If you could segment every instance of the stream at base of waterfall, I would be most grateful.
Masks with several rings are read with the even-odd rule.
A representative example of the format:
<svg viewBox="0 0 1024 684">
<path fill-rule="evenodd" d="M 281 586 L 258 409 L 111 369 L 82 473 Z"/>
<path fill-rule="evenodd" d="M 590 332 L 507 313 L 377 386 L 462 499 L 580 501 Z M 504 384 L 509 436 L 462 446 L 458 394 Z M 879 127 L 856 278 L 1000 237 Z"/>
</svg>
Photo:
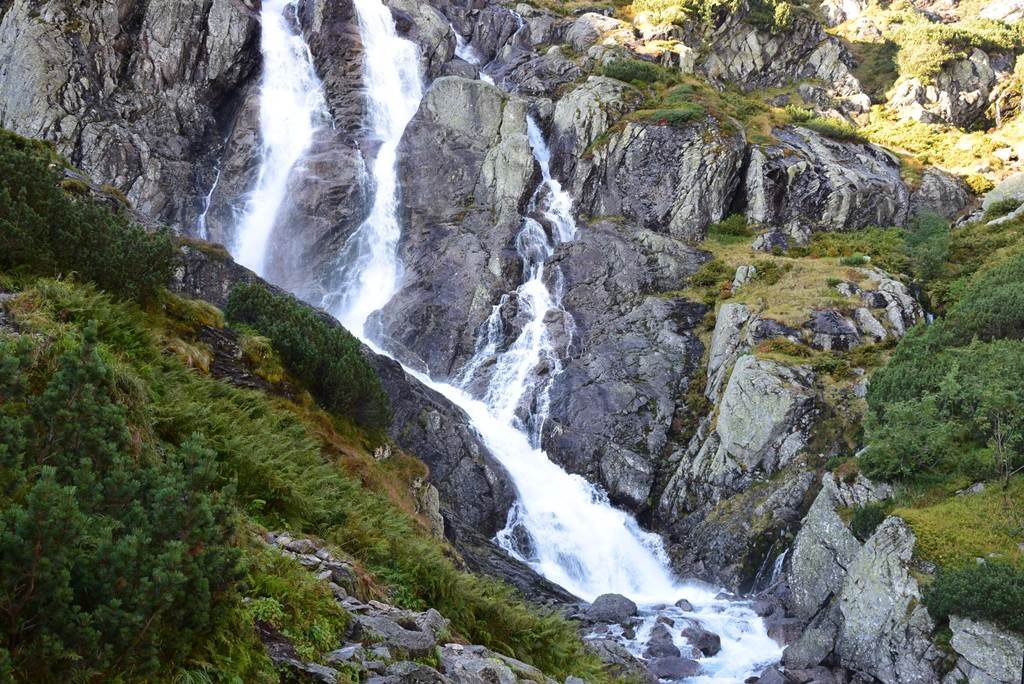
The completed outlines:
<svg viewBox="0 0 1024 684">
<path fill-rule="evenodd" d="M 662 677 L 664 681 L 738 682 L 777 662 L 781 652 L 748 602 L 728 600 L 710 586 L 674 579 L 660 536 L 644 531 L 631 515 L 610 505 L 607 496 L 580 476 L 569 474 L 550 460 L 539 445 L 547 414 L 549 385 L 562 369 L 562 358 L 545 323 L 556 310 L 570 322 L 558 295 L 545 285 L 546 263 L 558 245 L 574 240 L 577 233 L 571 198 L 551 175 L 548 150 L 540 125 L 531 117 L 528 122 L 529 140 L 542 177 L 523 219 L 515 245 L 522 263 L 522 284 L 495 304 L 490 323 L 483 325 L 475 356 L 455 379 L 440 380 L 406 370 L 463 409 L 517 488 L 518 500 L 495 541 L 507 552 L 532 566 L 537 572 L 587 601 L 608 593 L 622 594 L 639 604 L 638 616 L 627 624 L 597 625 L 586 639 L 615 639 L 640 658 L 652 661 L 652 645 L 693 669 Z M 400 288 L 402 268 L 397 252 L 401 235 L 397 151 L 405 128 L 417 110 L 424 90 L 416 44 L 397 35 L 394 19 L 382 0 L 354 0 L 364 51 L 368 134 L 379 146 L 369 174 L 375 197 L 368 218 L 351 236 L 339 256 L 338 288 L 320 303 L 377 352 L 388 354 L 367 337 L 365 321 L 386 304 Z M 261 274 L 290 175 L 299 173 L 317 127 L 325 124 L 325 97 L 307 46 L 285 14 L 295 9 L 287 0 L 265 0 L 262 9 L 264 66 L 261 101 L 262 164 L 232 249 L 239 261 Z M 503 306 L 513 297 L 528 319 L 515 342 L 502 351 L 493 334 Z M 710 631 L 721 638 L 720 650 L 695 651 L 686 627 Z M 458 56 L 481 67 L 479 56 L 459 37 Z M 474 382 L 478 370 L 488 367 L 486 383 Z"/>
</svg>

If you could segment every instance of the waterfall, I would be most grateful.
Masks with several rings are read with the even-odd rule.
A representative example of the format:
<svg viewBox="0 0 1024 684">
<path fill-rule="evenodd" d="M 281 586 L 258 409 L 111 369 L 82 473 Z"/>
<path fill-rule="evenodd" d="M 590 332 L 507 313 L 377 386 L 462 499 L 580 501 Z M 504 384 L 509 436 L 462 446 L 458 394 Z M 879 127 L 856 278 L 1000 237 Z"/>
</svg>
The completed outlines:
<svg viewBox="0 0 1024 684">
<path fill-rule="evenodd" d="M 338 289 L 326 296 L 322 303 L 354 334 L 361 338 L 365 337 L 364 325 L 368 316 L 388 303 L 398 289 L 401 270 L 397 249 L 401 231 L 398 215 L 397 151 L 403 132 L 418 108 L 423 92 L 418 50 L 415 44 L 398 36 L 392 15 L 380 0 L 354 0 L 364 49 L 364 67 L 369 113 L 367 122 L 373 140 L 381 144 L 371 169 L 374 198 L 369 216 L 347 241 L 339 260 Z"/>
<path fill-rule="evenodd" d="M 523 284 L 500 299 L 478 343 L 477 353 L 460 378 L 444 382 L 406 370 L 463 409 L 488 448 L 508 472 L 520 496 L 496 542 L 548 578 L 587 600 L 608 592 L 626 594 L 642 605 L 644 620 L 634 639 L 619 635 L 638 655 L 659 614 L 700 620 L 722 636 L 722 652 L 701 662 L 703 674 L 692 682 L 738 681 L 778 658 L 780 649 L 767 637 L 761 620 L 743 603 L 720 600 L 712 588 L 674 579 L 660 537 L 644 531 L 632 516 L 611 506 L 606 495 L 581 477 L 570 474 L 550 460 L 541 447 L 541 433 L 547 416 L 550 381 L 561 369 L 562 350 L 557 349 L 550 325 L 556 320 L 572 335 L 571 316 L 562 309 L 558 273 L 547 273 L 554 250 L 578 236 L 570 197 L 550 174 L 550 152 L 537 122 L 528 120 L 529 140 L 542 177 L 524 217 L 515 243 L 523 266 Z M 366 332 L 366 319 L 391 299 L 400 285 L 402 269 L 398 254 L 400 228 L 397 152 L 404 130 L 417 110 L 423 91 L 417 46 L 397 35 L 393 18 L 381 0 L 354 0 L 363 44 L 368 106 L 367 127 L 379 148 L 370 170 L 374 199 L 368 218 L 348 239 L 338 260 L 338 286 L 322 303 L 354 333 L 376 349 Z M 289 7 L 285 0 L 265 0 L 263 49 L 265 59 L 262 125 L 264 145 L 260 176 L 235 252 L 261 267 L 276 212 L 281 203 L 289 174 L 305 152 L 320 116 L 324 96 L 305 45 L 282 17 Z M 513 297 L 529 319 L 508 349 L 499 353 L 500 312 Z M 467 388 L 486 359 L 494 359 L 485 388 L 472 395 Z M 278 137 L 286 120 L 297 127 L 287 142 Z M 692 610 L 663 605 L 683 596 L 692 604 Z M 291 78 L 286 89 L 278 82 L 286 73 Z M 473 56 L 463 44 L 463 55 Z"/>
<path fill-rule="evenodd" d="M 260 97 L 261 162 L 255 187 L 250 195 L 231 250 L 236 260 L 259 274 L 264 274 L 269 243 L 278 213 L 285 199 L 293 170 L 311 146 L 316 131 L 330 121 L 323 89 L 316 73 L 308 46 L 302 36 L 296 31 L 297 19 L 295 7 L 289 0 L 264 0 L 261 12 L 262 33 L 261 44 L 263 63 Z"/>
</svg>

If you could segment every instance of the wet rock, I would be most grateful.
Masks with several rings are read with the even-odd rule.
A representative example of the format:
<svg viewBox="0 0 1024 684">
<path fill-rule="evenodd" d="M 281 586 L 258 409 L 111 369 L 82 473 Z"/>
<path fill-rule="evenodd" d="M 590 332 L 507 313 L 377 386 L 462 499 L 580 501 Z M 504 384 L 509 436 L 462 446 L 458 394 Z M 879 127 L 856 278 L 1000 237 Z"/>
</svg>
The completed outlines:
<svg viewBox="0 0 1024 684">
<path fill-rule="evenodd" d="M 535 189 L 535 164 L 526 133 L 526 104 L 486 83 L 445 76 L 434 81 L 404 135 L 399 154 L 404 226 L 398 253 L 405 267 L 403 287 L 369 325 L 379 328 L 380 339 L 407 365 L 445 377 L 474 353 L 476 328 L 488 317 L 501 294 L 515 289 L 522 268 L 512 246 L 521 222 L 520 212 Z M 436 169 L 436 173 L 422 173 L 424 168 Z"/>
<path fill-rule="evenodd" d="M 580 160 L 570 186 L 581 213 L 593 216 L 619 216 L 646 229 L 669 234 L 680 239 L 695 241 L 702 239 L 709 225 L 722 219 L 729 209 L 733 193 L 739 182 L 739 174 L 745 145 L 739 134 L 726 134 L 711 118 L 683 127 L 636 122 L 627 123 L 623 130 L 610 135 L 605 144 L 597 146 L 589 157 Z"/>
<path fill-rule="evenodd" d="M 721 638 L 716 634 L 706 629 L 699 624 L 694 622 L 689 626 L 685 627 L 681 632 L 682 636 L 695 648 L 699 650 L 705 656 L 710 657 L 716 655 L 721 649 Z"/>
<path fill-rule="evenodd" d="M 774 131 L 777 143 L 752 147 L 744 183 L 748 221 L 785 228 L 790 235 L 799 235 L 807 229 L 826 231 L 852 230 L 876 225 L 902 225 L 907 221 L 909 192 L 900 175 L 900 164 L 894 155 L 874 145 L 834 140 L 801 127 L 786 127 Z"/>
<path fill-rule="evenodd" d="M 679 599 L 674 605 L 684 611 L 688 612 L 692 612 L 694 609 L 693 605 L 688 600 L 684 599 Z"/>
<path fill-rule="evenodd" d="M 789 684 L 787 679 L 776 667 L 770 667 L 762 672 L 760 676 L 755 680 L 757 684 Z"/>
<path fill-rule="evenodd" d="M 644 652 L 644 656 L 647 660 L 664 657 L 680 657 L 680 650 L 673 644 L 673 638 L 668 628 L 665 624 L 659 623 L 653 628 L 649 637 L 647 645 Z"/>
<path fill-rule="evenodd" d="M 647 667 L 651 674 L 660 679 L 676 680 L 696 676 L 700 671 L 700 664 L 696 661 L 691 659 L 676 657 L 657 658 L 650 662 Z"/>
<path fill-rule="evenodd" d="M 569 469 L 603 485 L 615 502 L 635 510 L 647 505 L 659 461 L 692 374 L 696 371 L 703 348 L 693 331 L 704 315 L 705 307 L 659 293 L 678 289 L 707 257 L 699 251 L 671 237 L 648 231 L 623 232 L 613 225 L 589 225 L 574 242 L 560 247 L 545 269 L 550 289 L 563 287 L 563 305 L 572 319 L 572 338 L 557 347 L 566 350 L 563 372 L 553 380 L 550 392 L 550 411 L 543 443 L 552 459 Z"/>
<path fill-rule="evenodd" d="M 587 614 L 592 621 L 609 624 L 626 624 L 637 615 L 637 605 L 626 597 L 616 594 L 605 594 L 596 598 L 589 607 Z"/>
<path fill-rule="evenodd" d="M 505 62 L 492 68 L 492 74 L 496 81 L 504 84 L 511 90 L 523 96 L 547 96 L 561 88 L 582 78 L 583 73 L 573 60 L 568 57 L 559 46 L 553 46 L 541 56 L 524 53 L 517 59 Z"/>
<path fill-rule="evenodd" d="M 950 684 L 964 680 L 972 682 L 990 682 L 994 684 L 1017 684 L 1021 680 L 1024 663 L 1024 638 L 988 622 L 968 619 L 953 615 L 950 619 L 950 628 L 953 634 L 949 644 L 960 656 L 954 669 L 943 681 Z"/>
<path fill-rule="evenodd" d="M 780 646 L 787 646 L 797 641 L 803 632 L 804 622 L 797 618 L 790 618 L 782 617 L 780 618 L 772 618 L 765 621 L 768 636 Z"/>
</svg>

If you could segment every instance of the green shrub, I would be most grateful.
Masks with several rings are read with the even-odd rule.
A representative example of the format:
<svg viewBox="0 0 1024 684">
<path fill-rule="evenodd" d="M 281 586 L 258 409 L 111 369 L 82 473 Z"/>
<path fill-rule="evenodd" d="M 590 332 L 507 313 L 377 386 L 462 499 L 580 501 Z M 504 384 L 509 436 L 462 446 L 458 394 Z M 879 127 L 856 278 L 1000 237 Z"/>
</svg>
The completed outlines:
<svg viewBox="0 0 1024 684">
<path fill-rule="evenodd" d="M 752 237 L 754 233 L 743 214 L 735 213 L 710 226 L 709 231 L 709 235 L 717 236 L 740 237 L 746 238 Z"/>
<path fill-rule="evenodd" d="M 788 273 L 793 269 L 793 264 L 788 262 L 784 263 L 772 260 L 758 260 L 753 263 L 756 270 L 755 280 L 768 285 L 775 285 Z"/>
<path fill-rule="evenodd" d="M 851 531 L 860 541 L 865 542 L 874 532 L 877 527 L 884 521 L 887 516 L 886 507 L 883 503 L 870 503 L 854 509 L 850 524 Z"/>
<path fill-rule="evenodd" d="M 602 72 L 603 76 L 630 83 L 648 84 L 657 82 L 663 79 L 665 73 L 663 69 L 655 64 L 635 59 L 615 59 L 604 66 Z"/>
<path fill-rule="evenodd" d="M 994 622 L 1009 630 L 1024 634 L 1024 570 L 1001 562 L 987 562 L 982 564 L 970 564 L 960 568 L 939 570 L 933 583 L 924 589 L 924 602 L 932 615 L 942 620 L 952 615 Z"/>
<path fill-rule="evenodd" d="M 1021 206 L 1021 200 L 1014 198 L 1007 198 L 993 203 L 989 208 L 985 210 L 982 220 L 987 222 L 1004 216 L 1012 212 Z"/>
<path fill-rule="evenodd" d="M 897 29 L 893 35 L 899 46 L 897 61 L 900 75 L 904 78 L 919 78 L 928 83 L 947 63 L 967 57 L 975 47 L 987 51 L 1015 51 L 1021 47 L 1021 38 L 1019 30 L 1004 23 L 987 20 L 977 20 L 953 25 L 920 21 L 912 21 Z"/>
<path fill-rule="evenodd" d="M 813 234 L 807 246 L 790 248 L 791 256 L 805 256 L 818 258 L 833 257 L 871 256 L 871 264 L 893 273 L 909 272 L 910 267 L 901 230 L 897 228 L 867 228 L 850 232 L 821 232 Z"/>
<path fill-rule="evenodd" d="M 867 139 L 851 124 L 839 118 L 815 116 L 799 123 L 800 126 L 807 128 L 833 139 L 850 142 L 866 143 Z"/>
<path fill-rule="evenodd" d="M 904 231 L 905 251 L 911 266 L 911 272 L 918 280 L 930 280 L 939 275 L 949 255 L 951 239 L 948 222 L 936 214 L 923 213 L 914 218 Z"/>
<path fill-rule="evenodd" d="M 230 293 L 226 313 L 231 320 L 252 326 L 259 334 L 269 338 L 288 372 L 305 384 L 324 407 L 355 419 L 361 425 L 372 430 L 384 430 L 392 420 L 389 402 L 376 373 L 363 355 L 361 343 L 342 327 L 330 325 L 305 306 L 288 296 L 276 296 L 263 286 L 256 284 L 243 284 L 235 287 Z"/>
<path fill-rule="evenodd" d="M 0 129 L 0 269 L 25 269 L 34 273 L 50 275 L 75 273 L 122 297 L 149 298 L 170 279 L 178 252 L 167 232 L 149 233 L 128 219 L 91 200 L 66 193 L 61 186 L 62 167 L 52 149 Z"/>
<path fill-rule="evenodd" d="M 691 285 L 699 287 L 714 287 L 731 278 L 732 273 L 728 266 L 723 262 L 716 259 L 704 263 L 690 278 Z"/>
<path fill-rule="evenodd" d="M 684 127 L 690 122 L 705 117 L 705 110 L 699 104 L 687 104 L 671 108 L 661 108 L 644 112 L 645 118 L 657 124 Z"/>
<path fill-rule="evenodd" d="M 120 379 L 98 349 L 96 325 L 89 324 L 81 336 L 70 335 L 49 348 L 25 335 L 16 342 L 0 336 L 0 543 L 0 610 L 5 616 L 3 645 L 14 673 L 23 681 L 147 679 L 189 656 L 196 639 L 211 629 L 224 606 L 223 598 L 238 576 L 238 553 L 228 545 L 234 531 L 228 491 L 220 485 L 217 460 L 202 436 L 190 436 L 179 445 L 161 444 L 148 439 L 148 425 L 131 423 Z M 60 346 L 67 349 L 54 360 L 45 357 Z"/>
<path fill-rule="evenodd" d="M 844 266 L 854 267 L 863 266 L 869 264 L 871 260 L 868 256 L 861 254 L 856 254 L 854 255 L 846 256 L 840 258 L 840 264 Z"/>
<path fill-rule="evenodd" d="M 994 182 L 984 175 L 975 173 L 966 176 L 964 180 L 967 185 L 975 195 L 982 195 L 993 189 L 995 185 Z"/>
<path fill-rule="evenodd" d="M 815 117 L 814 111 L 810 109 L 791 104 L 785 107 L 785 111 L 791 123 L 801 124 L 811 120 Z"/>
</svg>

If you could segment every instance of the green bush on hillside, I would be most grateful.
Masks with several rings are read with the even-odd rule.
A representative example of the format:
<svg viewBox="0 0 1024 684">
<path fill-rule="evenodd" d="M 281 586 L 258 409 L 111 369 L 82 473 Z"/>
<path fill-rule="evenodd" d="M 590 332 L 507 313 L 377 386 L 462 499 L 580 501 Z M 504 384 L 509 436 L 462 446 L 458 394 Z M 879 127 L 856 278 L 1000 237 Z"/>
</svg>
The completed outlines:
<svg viewBox="0 0 1024 684">
<path fill-rule="evenodd" d="M 308 387 L 321 405 L 328 409 L 353 418 L 361 425 L 372 430 L 382 430 L 390 423 L 391 415 L 389 403 L 376 372 L 365 359 L 360 342 L 342 327 L 329 324 L 307 307 L 287 296 L 277 296 L 260 284 L 243 284 L 235 287 L 230 293 L 226 314 L 231 321 L 250 326 L 268 339 L 279 354 L 287 371 Z"/>
<path fill-rule="evenodd" d="M 825 116 L 815 116 L 800 121 L 798 125 L 812 130 L 832 139 L 849 142 L 866 143 L 867 139 L 855 126 L 841 119 Z"/>
<path fill-rule="evenodd" d="M 194 640 L 217 621 L 224 595 L 238 576 L 238 552 L 228 546 L 234 527 L 227 491 L 220 484 L 216 459 L 202 437 L 192 435 L 178 446 L 146 440 L 146 426 L 131 423 L 117 375 L 97 347 L 97 327 L 90 323 L 81 336 L 69 336 L 59 342 L 68 349 L 56 359 L 46 359 L 53 347 L 24 336 L 17 340 L 0 337 L 0 612 L 6 616 L 0 650 L 23 681 L 59 681 L 72 671 L 78 680 L 146 679 L 190 654 Z"/>
<path fill-rule="evenodd" d="M 941 477 L 955 472 L 972 477 L 994 477 L 1022 463 L 1024 450 L 1024 255 L 1019 255 L 975 276 L 946 316 L 929 327 L 914 329 L 898 346 L 888 366 L 877 371 L 868 390 L 869 412 L 866 423 L 869 448 L 862 458 L 863 470 L 871 477 L 912 480 Z"/>
<path fill-rule="evenodd" d="M 305 306 L 289 297 L 275 295 L 261 284 L 241 284 L 230 292 L 226 313 L 230 320 L 252 326 L 258 333 L 270 339 L 289 373 L 304 383 L 325 408 L 353 417 L 361 425 L 371 430 L 384 430 L 392 420 L 388 397 L 381 386 L 379 377 L 364 357 L 360 342 L 342 327 L 330 325 Z"/>
<path fill-rule="evenodd" d="M 663 78 L 664 72 L 661 67 L 644 61 L 633 59 L 616 59 L 611 61 L 603 67 L 602 74 L 606 77 L 629 83 L 635 83 L 648 84 L 657 82 Z"/>
<path fill-rule="evenodd" d="M 52 148 L 42 143 L 21 138 L 9 132 L 0 130 L 0 269 L 23 269 L 43 275 L 75 274 L 123 297 L 144 299 L 150 297 L 170 279 L 178 252 L 167 232 L 149 233 L 128 219 L 91 200 L 66 193 L 61 186 L 63 167 Z"/>
<path fill-rule="evenodd" d="M 904 78 L 918 78 L 928 83 L 947 63 L 967 57 L 975 47 L 987 51 L 1013 51 L 1021 48 L 1021 34 L 1019 29 L 998 21 L 980 20 L 952 25 L 917 20 L 907 23 L 895 32 L 894 37 L 899 46 L 897 61 L 900 76 Z"/>
<path fill-rule="evenodd" d="M 935 618 L 944 619 L 952 615 L 994 622 L 1005 628 L 1024 634 L 1024 570 L 1002 562 L 988 562 L 981 564 L 970 564 L 960 568 L 940 570 L 933 583 L 924 589 L 924 603 Z"/>
</svg>

